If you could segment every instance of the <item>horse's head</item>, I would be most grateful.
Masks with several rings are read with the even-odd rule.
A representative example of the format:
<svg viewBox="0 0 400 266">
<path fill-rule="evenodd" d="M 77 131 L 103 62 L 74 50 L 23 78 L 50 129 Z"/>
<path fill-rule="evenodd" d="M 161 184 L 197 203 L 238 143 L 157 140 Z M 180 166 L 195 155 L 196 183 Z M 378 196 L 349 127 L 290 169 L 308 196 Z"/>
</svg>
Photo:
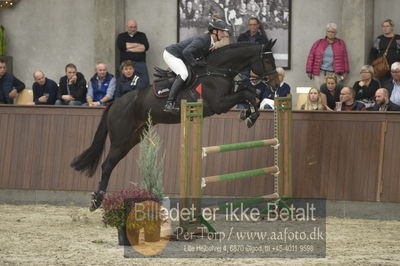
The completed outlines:
<svg viewBox="0 0 400 266">
<path fill-rule="evenodd" d="M 264 80 L 268 82 L 271 86 L 275 88 L 279 83 L 278 74 L 276 70 L 275 60 L 271 50 L 276 42 L 276 38 L 275 40 L 269 40 L 264 44 L 261 45 L 259 58 L 253 60 L 250 67 L 252 71 Z"/>
</svg>

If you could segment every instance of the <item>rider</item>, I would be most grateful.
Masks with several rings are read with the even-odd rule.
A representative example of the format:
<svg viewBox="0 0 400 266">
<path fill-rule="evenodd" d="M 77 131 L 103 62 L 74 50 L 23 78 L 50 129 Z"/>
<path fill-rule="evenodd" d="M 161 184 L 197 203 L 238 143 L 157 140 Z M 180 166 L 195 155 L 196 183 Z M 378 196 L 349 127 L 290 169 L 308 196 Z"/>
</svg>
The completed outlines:
<svg viewBox="0 0 400 266">
<path fill-rule="evenodd" d="M 206 66 L 205 58 L 214 47 L 215 42 L 222 40 L 225 36 L 226 32 L 229 31 L 227 25 L 223 20 L 218 19 L 210 22 L 207 33 L 184 40 L 176 44 L 171 45 L 165 48 L 163 55 L 163 59 L 170 68 L 177 76 L 171 88 L 170 93 L 164 108 L 165 112 L 178 112 L 180 108 L 175 106 L 176 97 L 179 91 L 188 77 L 188 71 L 185 62 L 190 64 L 193 67 L 197 66 L 202 68 Z"/>
</svg>

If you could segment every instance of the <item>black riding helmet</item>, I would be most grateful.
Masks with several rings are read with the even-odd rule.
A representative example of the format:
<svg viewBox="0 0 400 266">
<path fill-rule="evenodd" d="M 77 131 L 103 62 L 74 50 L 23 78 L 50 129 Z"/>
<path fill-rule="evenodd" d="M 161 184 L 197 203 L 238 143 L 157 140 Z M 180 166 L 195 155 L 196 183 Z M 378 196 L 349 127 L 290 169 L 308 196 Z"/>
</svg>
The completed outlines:
<svg viewBox="0 0 400 266">
<path fill-rule="evenodd" d="M 212 32 L 214 29 L 219 30 L 225 31 L 229 31 L 228 26 L 226 22 L 220 19 L 215 19 L 217 20 L 213 20 L 209 23 L 208 30 L 210 32 Z"/>
</svg>

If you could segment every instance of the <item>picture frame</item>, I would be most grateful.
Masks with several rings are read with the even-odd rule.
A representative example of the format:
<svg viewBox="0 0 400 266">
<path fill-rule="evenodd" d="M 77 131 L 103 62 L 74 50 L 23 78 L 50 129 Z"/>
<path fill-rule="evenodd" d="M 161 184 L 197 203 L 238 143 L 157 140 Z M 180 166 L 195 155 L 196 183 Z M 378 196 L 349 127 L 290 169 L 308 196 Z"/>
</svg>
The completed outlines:
<svg viewBox="0 0 400 266">
<path fill-rule="evenodd" d="M 276 65 L 285 69 L 290 69 L 291 65 L 291 58 L 290 54 L 291 42 L 291 14 L 292 0 L 178 0 L 178 42 L 187 38 L 207 32 L 208 24 L 213 18 L 219 18 L 226 21 L 230 29 L 230 42 L 236 42 L 240 34 L 248 30 L 248 19 L 254 17 L 258 18 L 266 34 L 268 39 L 278 39 L 272 50 L 274 54 Z"/>
</svg>

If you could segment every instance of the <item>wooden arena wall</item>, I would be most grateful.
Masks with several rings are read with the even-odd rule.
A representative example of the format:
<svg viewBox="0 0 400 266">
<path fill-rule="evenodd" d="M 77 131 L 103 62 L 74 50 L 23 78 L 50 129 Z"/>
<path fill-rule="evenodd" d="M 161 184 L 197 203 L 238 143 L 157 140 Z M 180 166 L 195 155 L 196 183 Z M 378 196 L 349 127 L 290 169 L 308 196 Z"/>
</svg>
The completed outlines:
<svg viewBox="0 0 400 266">
<path fill-rule="evenodd" d="M 294 196 L 343 200 L 351 200 L 400 202 L 400 113 L 332 112 L 306 112 L 294 111 L 293 116 L 293 140 L 292 155 Z M 0 189 L 68 190 L 87 191 L 95 190 L 100 177 L 100 169 L 91 179 L 69 168 L 70 161 L 90 145 L 102 113 L 101 108 L 65 107 L 34 107 L 0 105 Z M 248 129 L 239 119 L 237 110 L 229 113 L 204 119 L 203 145 L 207 146 L 269 138 L 273 137 L 273 112 L 263 112 L 254 128 Z M 205 159 L 203 167 L 204 176 L 214 175 L 265 167 L 273 165 L 273 149 L 268 147 L 226 153 L 212 154 Z M 165 163 L 164 184 L 166 194 L 179 194 L 179 125 L 156 125 L 157 130 L 161 136 L 166 157 Z M 232 196 L 252 196 L 268 194 L 273 190 L 273 176 L 260 176 L 248 179 L 209 185 L 204 191 L 205 195 Z M 140 182 L 137 163 L 139 149 L 135 148 L 116 167 L 110 180 L 109 191 L 116 191 L 130 186 L 132 182 Z"/>
</svg>

